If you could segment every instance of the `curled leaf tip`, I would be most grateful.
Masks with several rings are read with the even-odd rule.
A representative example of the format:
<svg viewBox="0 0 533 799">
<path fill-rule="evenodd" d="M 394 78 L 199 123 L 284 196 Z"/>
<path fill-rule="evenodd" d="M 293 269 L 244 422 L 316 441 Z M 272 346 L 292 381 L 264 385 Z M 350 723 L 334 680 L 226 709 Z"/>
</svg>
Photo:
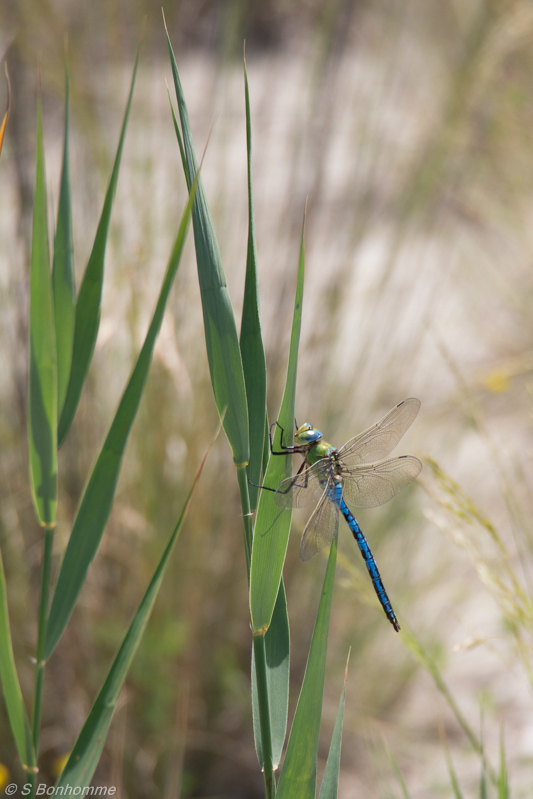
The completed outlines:
<svg viewBox="0 0 533 799">
<path fill-rule="evenodd" d="M 351 652 L 351 645 L 348 652 L 348 654 L 345 668 L 344 681 L 345 685 L 346 685 L 348 677 L 348 670 Z"/>
</svg>

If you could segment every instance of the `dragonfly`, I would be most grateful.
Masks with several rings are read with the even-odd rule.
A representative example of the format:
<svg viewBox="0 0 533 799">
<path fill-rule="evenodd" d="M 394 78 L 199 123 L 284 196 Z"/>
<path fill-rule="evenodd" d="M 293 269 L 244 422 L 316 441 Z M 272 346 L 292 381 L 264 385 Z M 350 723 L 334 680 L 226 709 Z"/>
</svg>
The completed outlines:
<svg viewBox="0 0 533 799">
<path fill-rule="evenodd" d="M 375 560 L 367 540 L 349 507 L 362 508 L 379 506 L 387 502 L 418 477 L 423 465 L 417 457 L 407 455 L 386 459 L 415 419 L 420 407 L 420 400 L 408 397 L 392 409 L 377 423 L 348 441 L 339 450 L 323 440 L 323 434 L 308 423 L 296 428 L 293 445 L 283 445 L 283 428 L 276 422 L 281 431 L 280 450 L 275 452 L 271 437 L 271 451 L 273 455 L 300 455 L 305 459 L 297 473 L 281 482 L 275 490 L 275 502 L 279 508 L 304 507 L 316 502 L 316 506 L 305 527 L 300 544 L 300 560 L 307 561 L 332 542 L 338 531 L 340 514 L 344 517 L 360 549 L 378 598 L 388 619 L 396 631 L 400 631 L 400 626 L 384 586 Z"/>
</svg>

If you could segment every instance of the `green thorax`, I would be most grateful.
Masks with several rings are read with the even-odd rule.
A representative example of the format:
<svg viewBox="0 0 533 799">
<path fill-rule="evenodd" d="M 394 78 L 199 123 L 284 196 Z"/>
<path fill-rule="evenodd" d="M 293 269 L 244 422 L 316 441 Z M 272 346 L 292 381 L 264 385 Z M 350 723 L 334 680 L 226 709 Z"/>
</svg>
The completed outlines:
<svg viewBox="0 0 533 799">
<path fill-rule="evenodd" d="M 323 436 L 321 432 L 313 428 L 309 423 L 306 423 L 298 428 L 295 434 L 294 442 L 296 446 L 305 449 L 305 455 L 307 462 L 311 465 L 317 463 L 320 459 L 331 458 L 337 452 L 336 448 L 323 440 Z"/>
</svg>

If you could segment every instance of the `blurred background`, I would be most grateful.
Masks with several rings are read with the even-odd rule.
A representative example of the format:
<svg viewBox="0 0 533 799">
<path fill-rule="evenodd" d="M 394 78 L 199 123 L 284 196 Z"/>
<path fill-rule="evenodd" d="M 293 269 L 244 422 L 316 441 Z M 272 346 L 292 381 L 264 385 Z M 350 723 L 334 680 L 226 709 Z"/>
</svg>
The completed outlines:
<svg viewBox="0 0 533 799">
<path fill-rule="evenodd" d="M 529 797 L 533 776 L 531 525 L 533 234 L 533 6 L 524 0 L 330 0 L 262 0 L 176 0 L 164 8 L 200 152 L 212 128 L 203 174 L 237 318 L 242 304 L 247 228 L 245 124 L 242 55 L 245 41 L 252 110 L 254 188 L 263 330 L 267 353 L 269 418 L 275 419 L 283 388 L 302 218 L 307 197 L 306 282 L 297 403 L 298 421 L 311 421 L 338 447 L 407 396 L 419 396 L 423 409 L 396 454 L 415 453 L 426 462 L 417 484 L 386 506 L 358 513 L 404 632 L 395 635 L 376 601 L 363 561 L 343 525 L 327 668 L 320 773 L 325 763 L 349 648 L 351 652 L 339 795 L 342 799 L 402 796 L 387 750 L 391 751 L 413 798 L 453 796 L 445 753 L 447 746 L 465 796 L 479 796 L 481 762 L 466 728 L 482 741 L 488 760 L 497 769 L 503 733 L 513 796 Z M 31 697 L 42 540 L 32 509 L 28 477 L 25 412 L 29 250 L 32 207 L 37 85 L 41 69 L 50 209 L 57 205 L 63 122 L 65 37 L 71 78 L 71 155 L 77 284 L 87 263 L 116 147 L 138 40 L 144 27 L 141 58 L 108 246 L 101 327 L 95 357 L 76 420 L 60 456 L 60 517 L 56 542 L 58 565 L 83 487 L 145 333 L 187 195 L 164 82 L 172 83 L 160 7 L 147 1 L 3 0 L 0 9 L 0 56 L 8 62 L 14 97 L 0 169 L 0 542 L 6 570 L 16 658 L 25 696 Z M 249 682 L 250 634 L 239 497 L 228 444 L 220 438 L 211 454 L 146 634 L 123 693 L 94 783 L 120 786 L 121 795 L 136 799 L 159 797 L 261 797 L 264 793 L 253 745 Z M 41 779 L 52 781 L 72 746 L 182 506 L 182 502 L 217 421 L 209 380 L 191 235 L 122 470 L 113 514 L 75 613 L 46 673 L 41 760 Z M 291 714 L 295 708 L 320 594 L 325 558 L 299 564 L 298 547 L 306 516 L 295 513 L 285 572 L 292 637 Z M 4 711 L 0 715 L 0 761 L 22 782 Z"/>
</svg>

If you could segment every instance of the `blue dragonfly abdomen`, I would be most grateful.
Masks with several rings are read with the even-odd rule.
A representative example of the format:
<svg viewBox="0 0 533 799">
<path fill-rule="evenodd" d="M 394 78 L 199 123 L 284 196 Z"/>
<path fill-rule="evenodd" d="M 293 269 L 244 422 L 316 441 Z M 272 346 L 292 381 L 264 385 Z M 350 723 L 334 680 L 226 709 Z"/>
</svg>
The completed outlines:
<svg viewBox="0 0 533 799">
<path fill-rule="evenodd" d="M 342 485 L 340 481 L 335 484 L 334 495 L 331 499 L 335 502 L 344 517 L 357 543 L 373 584 L 378 599 L 387 617 L 397 632 L 401 629 L 382 581 L 381 576 L 374 557 L 368 542 L 357 521 L 342 497 Z"/>
</svg>

